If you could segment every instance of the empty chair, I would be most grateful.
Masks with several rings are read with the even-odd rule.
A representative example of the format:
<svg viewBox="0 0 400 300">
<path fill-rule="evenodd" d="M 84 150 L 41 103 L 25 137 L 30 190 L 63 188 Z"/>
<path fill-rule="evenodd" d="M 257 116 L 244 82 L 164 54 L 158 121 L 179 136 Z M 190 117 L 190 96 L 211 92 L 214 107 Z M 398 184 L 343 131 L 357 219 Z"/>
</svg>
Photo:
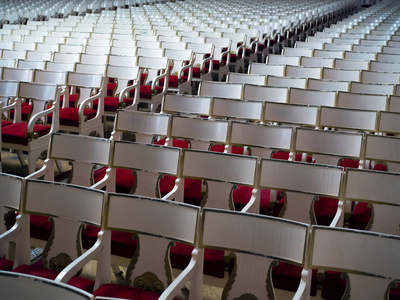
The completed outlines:
<svg viewBox="0 0 400 300">
<path fill-rule="evenodd" d="M 322 79 L 312 79 L 312 78 L 307 81 L 307 88 L 310 89 L 325 91 L 337 91 L 335 92 L 342 91 L 349 91 L 350 83 L 351 82 L 345 81 L 332 80 Z"/>
<path fill-rule="evenodd" d="M 357 93 L 343 92 L 339 91 L 337 99 L 337 106 L 343 108 L 361 109 L 368 110 L 386 110 L 388 99 L 389 98 L 385 95 L 361 94 Z"/>
<path fill-rule="evenodd" d="M 289 103 L 294 104 L 326 106 L 335 106 L 336 102 L 336 92 L 334 91 L 318 90 L 291 88 L 289 92 Z"/>
<path fill-rule="evenodd" d="M 208 80 L 212 80 L 213 61 L 214 51 L 214 45 L 210 43 L 190 43 L 190 41 L 187 45 L 188 49 L 192 49 L 195 54 L 195 59 L 193 69 L 193 80 L 198 82 Z"/>
<path fill-rule="evenodd" d="M 163 113 L 183 115 L 204 116 L 211 116 L 211 106 L 212 98 L 207 96 L 182 95 L 178 94 L 167 93 L 163 100 L 161 112 Z"/>
<path fill-rule="evenodd" d="M 261 86 L 255 85 L 250 85 L 246 84 L 244 87 L 243 99 L 249 100 L 253 100 L 266 101 L 271 102 L 286 103 L 288 99 L 289 89 L 290 88 L 282 87 Z"/>
<path fill-rule="evenodd" d="M 265 123 L 291 124 L 316 127 L 318 125 L 319 111 L 317 106 L 307 105 L 290 104 L 282 103 L 274 103 L 266 102 L 264 106 L 264 110 L 263 121 Z"/>
<path fill-rule="evenodd" d="M 182 94 L 191 94 L 192 90 L 191 84 L 193 75 L 193 66 L 195 59 L 195 55 L 193 51 L 189 49 L 179 50 L 169 49 L 165 49 L 165 55 L 171 60 L 172 66 L 168 80 L 168 90 Z M 163 82 L 161 79 L 161 85 Z"/>
<path fill-rule="evenodd" d="M 399 165 L 400 159 L 398 151 L 396 150 L 400 142 L 400 138 L 391 136 L 373 135 L 370 134 L 366 136 L 365 157 L 366 160 L 370 160 L 374 162 L 383 162 L 388 165 L 388 169 L 392 172 L 399 172 Z"/>
<path fill-rule="evenodd" d="M 56 298 L 62 300 L 95 300 L 93 295 L 78 288 L 76 288 L 67 284 L 57 283 L 53 280 L 41 278 L 36 276 L 25 275 L 9 272 L 0 271 L 1 284 L 0 286 L 2 290 L 2 297 L 4 300 L 21 299 L 21 300 L 35 298 L 40 298 L 44 300 L 48 300 Z"/>
<path fill-rule="evenodd" d="M 230 251 L 229 257 L 234 265 L 233 270 L 222 292 L 225 299 L 236 299 L 247 297 L 258 299 L 274 298 L 275 294 L 274 287 L 277 282 L 272 283 L 273 276 L 272 269 L 279 264 L 276 260 L 283 260 L 305 268 L 305 249 L 308 237 L 308 225 L 299 222 L 285 221 L 275 218 L 211 209 L 205 208 L 203 212 L 202 235 L 200 243 L 202 247 L 209 247 L 215 249 Z M 299 286 L 295 285 L 296 297 L 308 297 L 303 284 L 308 281 L 311 275 L 308 270 L 303 270 L 304 282 Z M 245 228 L 250 228 L 251 234 L 237 234 Z M 288 234 L 295 234 L 289 239 L 283 239 Z M 276 233 L 279 227 L 280 234 Z M 227 232 L 226 228 L 230 228 Z"/>
<path fill-rule="evenodd" d="M 236 99 L 243 99 L 243 95 L 244 85 L 239 83 L 211 82 L 213 81 L 202 81 L 199 86 L 198 93 L 199 96 L 206 96 L 223 98 Z"/>
<path fill-rule="evenodd" d="M 399 276 L 397 267 L 398 257 L 397 247 L 400 242 L 398 236 L 382 234 L 372 233 L 356 230 L 340 228 L 331 228 L 319 226 L 314 226 L 311 231 L 310 256 L 308 267 L 336 271 L 342 273 L 345 280 L 346 287 L 339 288 L 346 291 L 342 295 L 338 292 L 339 286 L 333 286 L 328 288 L 328 282 L 324 282 L 327 292 L 338 294 L 338 297 L 348 297 L 360 299 L 376 299 L 388 296 L 390 289 Z M 391 260 L 376 260 L 377 255 L 382 258 L 387 257 L 396 258 L 395 263 Z"/>
<path fill-rule="evenodd" d="M 23 151 L 28 152 L 28 168 L 30 173 L 35 172 L 35 165 L 37 158 L 42 156 L 43 153 L 47 148 L 50 137 L 53 132 L 57 132 L 59 128 L 59 121 L 58 116 L 60 91 L 57 85 L 45 84 L 40 84 L 21 82 L 19 86 L 18 94 L 18 98 L 23 99 L 28 99 L 33 103 L 32 110 L 27 123 L 21 122 L 18 118 L 14 123 L 2 128 L 2 147 L 16 150 L 20 161 L 23 166 L 27 166 L 23 156 Z M 44 124 L 46 122 L 42 119 L 52 113 L 53 115 L 52 121 L 45 125 L 37 124 L 41 119 Z M 18 112 L 18 105 L 15 114 L 20 117 L 21 112 Z"/>
<path fill-rule="evenodd" d="M 225 76 L 229 73 L 229 67 L 231 59 L 230 50 L 231 52 L 231 44 L 232 42 L 230 38 L 214 38 L 208 37 L 210 38 L 206 38 L 206 43 L 210 43 L 214 45 L 213 60 L 213 65 L 212 72 L 217 80 L 223 81 Z"/>
<path fill-rule="evenodd" d="M 377 128 L 378 132 L 380 132 L 399 135 L 398 134 L 400 133 L 399 126 L 400 117 L 399 119 L 399 113 L 393 112 L 388 112 L 382 111 L 380 112 L 379 113 L 379 124 Z"/>
</svg>

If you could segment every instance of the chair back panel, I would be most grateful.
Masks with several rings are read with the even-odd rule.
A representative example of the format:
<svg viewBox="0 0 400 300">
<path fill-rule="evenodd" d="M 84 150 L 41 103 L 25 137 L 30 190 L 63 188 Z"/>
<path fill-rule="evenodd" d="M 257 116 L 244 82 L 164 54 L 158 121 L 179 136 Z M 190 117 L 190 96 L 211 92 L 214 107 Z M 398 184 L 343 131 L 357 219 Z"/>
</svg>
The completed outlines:
<svg viewBox="0 0 400 300">
<path fill-rule="evenodd" d="M 46 101 L 47 100 L 55 100 L 56 98 L 57 93 L 58 89 L 58 85 L 50 84 L 33 83 L 27 82 L 21 82 L 19 88 L 18 97 L 30 99 L 34 99 Z"/>
<path fill-rule="evenodd" d="M 87 136 L 55 133 L 51 136 L 49 151 L 49 158 L 70 160 L 76 162 L 82 162 L 94 164 L 108 165 L 111 143 L 109 139 L 91 137 Z"/>
<path fill-rule="evenodd" d="M 244 85 L 242 84 L 228 83 L 220 82 L 202 81 L 199 87 L 199 96 L 207 96 L 224 98 L 235 99 L 243 99 L 243 91 Z"/>
<path fill-rule="evenodd" d="M 101 88 L 102 86 L 103 75 L 101 74 L 89 74 L 72 72 L 68 72 L 67 79 L 67 81 L 69 86 L 73 86 L 91 88 Z"/>
<path fill-rule="evenodd" d="M 338 101 L 337 106 L 343 108 L 363 109 L 368 110 L 376 110 L 374 111 L 382 110 L 386 110 L 387 100 L 387 96 L 385 95 L 358 94 L 355 93 L 343 92 L 338 92 Z"/>
<path fill-rule="evenodd" d="M 53 84 L 64 85 L 66 84 L 67 73 L 64 71 L 59 71 L 39 70 L 35 70 L 34 77 L 34 82 L 39 83 L 45 83 L 49 84 L 49 83 Z"/>
<path fill-rule="evenodd" d="M 391 162 L 400 162 L 400 138 L 398 137 L 385 136 L 375 135 L 366 135 L 366 143 L 365 158 L 367 159 L 388 161 Z"/>
<path fill-rule="evenodd" d="M 178 113 L 189 114 L 204 115 L 208 116 L 212 112 L 210 112 L 212 97 L 194 96 L 190 95 L 170 94 L 166 94 L 163 101 L 163 112 L 170 113 Z"/>
<path fill-rule="evenodd" d="M 0 97 L 16 97 L 18 94 L 19 85 L 19 81 L 0 81 Z"/>
<path fill-rule="evenodd" d="M 289 91 L 289 89 L 285 87 L 258 86 L 254 85 L 245 85 L 244 90 L 244 95 L 243 99 L 250 100 L 256 100 L 272 102 L 285 103 L 287 102 Z"/>
<path fill-rule="evenodd" d="M 204 151 L 185 149 L 183 159 L 182 173 L 183 177 L 202 179 L 226 182 L 234 184 L 249 185 L 254 186 L 256 178 L 257 159 L 256 157 Z"/>
<path fill-rule="evenodd" d="M 303 223 L 275 218 L 258 215 L 206 208 L 203 208 L 203 212 L 201 246 L 222 249 L 228 249 L 235 252 L 240 252 L 273 258 L 288 261 L 296 264 L 303 265 L 305 256 L 309 226 Z"/>
<path fill-rule="evenodd" d="M 379 115 L 379 124 L 378 131 L 381 132 L 387 133 L 398 134 L 400 133 L 400 114 L 395 112 L 387 112 L 381 111 Z"/>
<path fill-rule="evenodd" d="M 19 81 L 32 82 L 33 80 L 34 70 L 32 69 L 21 69 L 13 68 L 3 67 L 2 72 L 2 80 L 12 80 Z"/>
<path fill-rule="evenodd" d="M 75 220 L 89 223 L 100 226 L 102 218 L 103 205 L 104 201 L 104 192 L 102 191 L 75 185 L 28 179 L 26 182 L 26 188 L 24 193 L 22 213 L 39 214 L 58 217 L 69 220 Z"/>
<path fill-rule="evenodd" d="M 289 94 L 289 103 L 295 104 L 312 105 L 335 106 L 336 92 L 332 91 L 325 91 L 315 90 L 303 89 L 291 88 Z"/>
<path fill-rule="evenodd" d="M 154 198 L 109 193 L 106 209 L 105 229 L 121 230 L 140 233 L 182 241 L 194 245 L 196 240 L 197 222 L 200 211 L 199 207 L 171 201 L 162 200 Z"/>
<path fill-rule="evenodd" d="M 114 78 L 130 80 L 134 80 L 138 78 L 139 71 L 139 67 L 125 67 L 109 65 L 107 67 L 106 76 L 110 78 Z"/>
<path fill-rule="evenodd" d="M 305 163 L 279 160 L 269 159 L 262 159 L 261 162 L 260 183 L 260 187 L 266 188 L 299 192 L 317 195 L 322 195 L 334 197 L 339 197 L 341 186 L 343 168 L 341 167 L 332 166 L 309 163 Z"/>
<path fill-rule="evenodd" d="M 377 114 L 375 111 L 361 110 L 356 110 L 340 108 L 326 107 L 321 107 L 320 122 L 320 127 L 326 127 L 341 128 L 358 130 L 373 131 L 375 130 L 377 118 Z"/>
<path fill-rule="evenodd" d="M 239 119 L 252 120 L 261 120 L 262 116 L 262 112 L 263 102 L 259 101 L 241 100 L 230 99 L 214 98 L 212 110 L 212 114 L 213 116 L 233 118 Z"/>
<path fill-rule="evenodd" d="M 1 189 L 0 198 L 1 206 L 11 208 L 17 210 L 19 210 L 22 192 L 23 183 L 23 179 L 24 178 L 4 173 L 0 173 L 0 191 Z"/>
<path fill-rule="evenodd" d="M 142 144 L 129 142 L 115 141 L 114 144 L 114 153 L 113 153 L 111 165 L 116 168 L 126 168 L 151 172 L 155 172 L 177 176 L 178 173 L 181 150 L 180 148 L 167 147 L 147 144 Z"/>
<path fill-rule="evenodd" d="M 319 111 L 317 106 L 313 106 L 292 104 L 271 103 L 267 102 L 265 104 L 264 121 L 273 122 L 295 124 L 307 125 L 316 126 L 317 124 Z"/>
</svg>

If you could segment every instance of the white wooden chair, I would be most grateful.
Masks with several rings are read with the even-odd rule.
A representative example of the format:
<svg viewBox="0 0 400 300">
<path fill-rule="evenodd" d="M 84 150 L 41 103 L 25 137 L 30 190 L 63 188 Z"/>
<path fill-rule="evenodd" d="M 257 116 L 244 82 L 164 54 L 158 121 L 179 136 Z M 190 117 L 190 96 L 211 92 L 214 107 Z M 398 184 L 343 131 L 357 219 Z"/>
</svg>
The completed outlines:
<svg viewBox="0 0 400 300">
<path fill-rule="evenodd" d="M 232 42 L 230 38 L 218 38 L 206 37 L 206 43 L 210 43 L 214 45 L 213 60 L 213 65 L 212 72 L 217 80 L 224 81 L 224 77 L 229 73 L 229 69 L 231 58 L 230 51 L 231 53 L 231 46 Z"/>
<path fill-rule="evenodd" d="M 44 278 L 53 279 L 59 275 L 71 262 L 82 254 L 81 232 L 85 224 L 88 223 L 100 226 L 102 221 L 102 215 L 105 199 L 104 192 L 97 190 L 74 185 L 57 183 L 40 180 L 34 180 L 28 179 L 26 181 L 21 214 L 39 214 L 49 217 L 49 222 L 53 224 L 52 233 L 49 238 L 44 249 L 41 263 L 31 265 L 22 263 L 14 268 L 13 272 L 31 275 L 38 275 Z M 93 289 L 95 283 L 91 280 L 76 276 L 77 271 L 64 282 L 90 293 Z M 23 226 L 28 224 L 18 224 L 13 229 L 18 231 L 18 225 Z M 91 248 L 87 251 L 91 252 Z"/>
<path fill-rule="evenodd" d="M 342 273 L 342 277 L 346 279 L 346 286 L 343 297 L 348 297 L 360 299 L 375 299 L 384 297 L 388 297 L 389 289 L 393 286 L 399 275 L 397 270 L 398 256 L 397 248 L 400 243 L 398 236 L 348 229 L 317 226 L 313 226 L 311 233 L 310 250 L 310 259 L 308 263 L 308 267 L 335 271 Z M 332 292 L 337 291 L 338 287 L 333 286 L 330 290 Z"/>
<path fill-rule="evenodd" d="M 95 300 L 93 295 L 78 288 L 65 284 L 54 282 L 54 280 L 46 279 L 35 276 L 18 274 L 17 273 L 0 271 L 0 286 L 2 290 L 2 297 L 4 300 L 21 299 L 21 300 L 33 298 L 39 298 L 45 300 L 49 300 L 55 298 L 62 300 Z"/>
<path fill-rule="evenodd" d="M 29 173 L 34 172 L 37 158 L 43 156 L 44 152 L 47 148 L 50 137 L 53 132 L 57 132 L 59 128 L 59 121 L 58 117 L 60 90 L 57 85 L 22 82 L 19 86 L 18 93 L 18 98 L 24 99 L 28 99 L 33 103 L 32 107 L 32 111 L 29 116 L 28 123 L 19 121 L 21 119 L 16 119 L 14 123 L 2 128 L 2 147 L 16 150 L 22 166 L 26 166 L 22 151 L 28 151 L 28 165 Z M 45 120 L 51 112 L 53 114 L 52 121 L 47 125 Z M 15 114 L 20 117 L 20 112 L 16 111 Z M 21 106 L 16 106 L 16 110 L 21 109 Z"/>
<path fill-rule="evenodd" d="M 201 82 L 202 81 L 212 80 L 213 63 L 214 49 L 215 49 L 214 45 L 210 43 L 205 43 L 205 41 L 202 43 L 196 43 L 188 42 L 187 48 L 192 50 L 195 54 L 195 60 L 193 66 L 193 81 Z"/>
<path fill-rule="evenodd" d="M 195 55 L 193 51 L 189 49 L 180 50 L 170 49 L 165 49 L 165 55 L 171 60 L 172 68 L 170 69 L 170 73 L 168 81 L 168 90 L 174 92 L 181 94 L 192 94 L 192 89 L 193 67 L 195 59 Z"/>
<path fill-rule="evenodd" d="M 285 87 L 260 86 L 256 85 L 252 85 L 246 84 L 244 86 L 243 99 L 250 100 L 254 100 L 271 102 L 284 103 L 288 102 L 289 88 Z"/>
<path fill-rule="evenodd" d="M 277 260 L 282 260 L 302 267 L 306 267 L 306 250 L 309 228 L 307 224 L 268 217 L 229 211 L 203 208 L 202 234 L 200 244 L 203 247 L 229 251 L 229 256 L 234 262 L 233 270 L 222 292 L 222 299 L 239 299 L 245 297 L 259 299 L 275 299 L 275 292 L 271 274 L 273 267 L 279 264 Z M 299 299 L 306 298 L 310 291 L 306 283 L 310 280 L 311 272 L 305 269 L 302 273 L 302 280 L 293 299 Z M 250 234 L 242 234 L 245 227 Z M 295 232 L 291 239 L 286 239 L 290 235 Z"/>
<path fill-rule="evenodd" d="M 201 116 L 210 116 L 211 114 L 212 97 L 205 96 L 183 95 L 177 94 L 167 93 L 163 99 L 161 112 L 164 113 L 176 115 Z"/>
</svg>

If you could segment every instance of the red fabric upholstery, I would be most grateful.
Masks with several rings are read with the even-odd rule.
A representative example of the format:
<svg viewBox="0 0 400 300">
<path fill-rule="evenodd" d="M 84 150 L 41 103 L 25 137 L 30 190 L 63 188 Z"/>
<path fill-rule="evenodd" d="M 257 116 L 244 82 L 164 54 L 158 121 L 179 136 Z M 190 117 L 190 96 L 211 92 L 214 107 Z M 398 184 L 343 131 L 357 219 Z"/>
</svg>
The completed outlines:
<svg viewBox="0 0 400 300">
<path fill-rule="evenodd" d="M 76 102 L 78 99 L 79 94 L 70 94 L 69 97 L 69 107 L 75 107 Z M 63 102 L 63 97 L 65 96 L 61 95 L 60 98 L 60 107 L 62 106 Z"/>
<path fill-rule="evenodd" d="M 12 121 L 8 121 L 2 120 L 1 123 L 1 127 L 7 126 L 13 124 L 13 122 Z"/>
<path fill-rule="evenodd" d="M 170 75 L 169 77 L 168 86 L 170 87 L 177 88 L 179 84 L 178 83 L 178 76 L 176 75 Z M 163 86 L 164 84 L 165 79 L 163 78 L 162 77 L 159 81 L 159 86 Z M 182 79 L 182 83 L 187 82 L 188 78 L 187 76 L 182 76 L 181 79 Z"/>
<path fill-rule="evenodd" d="M 160 294 L 148 291 L 127 286 L 125 286 L 109 283 L 111 284 L 105 284 L 101 286 L 95 291 L 93 293 L 94 296 L 98 296 L 118 298 L 137 300 L 157 300 L 160 296 Z"/>
<path fill-rule="evenodd" d="M 121 169 L 117 168 L 116 171 L 116 192 L 118 193 L 122 193 L 129 194 L 136 180 L 135 175 L 133 175 L 133 170 L 127 169 Z M 104 178 L 106 171 L 107 167 L 104 167 L 99 169 L 94 172 L 94 179 L 95 183 L 99 182 L 100 180 Z"/>
<path fill-rule="evenodd" d="M 49 217 L 48 216 L 36 215 L 30 215 L 30 236 L 33 238 L 43 240 L 48 240 L 50 236 L 52 230 L 53 224 L 48 221 Z"/>
<path fill-rule="evenodd" d="M 303 269 L 302 267 L 280 261 L 278 266 L 272 267 L 272 276 L 274 288 L 276 288 L 295 292 L 298 288 L 301 278 L 301 273 Z M 316 296 L 317 292 L 317 269 L 313 269 L 312 272 L 311 290 L 310 293 L 311 296 Z"/>
<path fill-rule="evenodd" d="M 9 260 L 4 257 L 2 258 L 0 258 L 0 270 L 3 271 L 11 271 L 13 267 L 13 262 Z"/>
<path fill-rule="evenodd" d="M 368 203 L 364 202 L 358 202 L 355 206 L 350 217 L 348 226 L 351 228 L 356 229 L 365 230 L 371 218 L 372 214 L 372 209 L 368 207 Z"/>
<path fill-rule="evenodd" d="M 271 158 L 275 159 L 288 160 L 289 158 L 289 152 L 285 152 L 279 151 L 278 152 L 274 152 L 271 156 Z M 312 158 L 312 156 L 307 156 L 306 161 L 307 162 L 311 163 L 315 163 L 315 159 Z M 302 155 L 300 154 L 295 154 L 295 161 L 301 161 Z"/>
<path fill-rule="evenodd" d="M 317 222 L 318 225 L 322 225 L 329 226 L 333 219 L 337 211 L 338 205 L 338 199 L 320 196 L 319 201 L 315 201 L 314 204 L 314 211 Z"/>
<path fill-rule="evenodd" d="M 198 67 L 193 67 L 193 73 L 192 71 L 193 78 L 201 78 L 201 69 Z M 184 71 L 184 76 L 188 76 L 189 71 L 190 70 L 186 69 Z M 209 72 L 209 68 L 204 68 L 204 72 L 207 73 Z"/>
<path fill-rule="evenodd" d="M 33 265 L 21 265 L 14 269 L 13 272 L 16 272 L 36 276 L 53 280 L 58 276 L 59 272 L 51 270 L 44 268 L 41 260 L 39 262 Z M 90 293 L 93 291 L 94 285 L 94 281 L 76 276 L 73 276 L 68 282 L 69 285 L 73 286 L 86 291 Z"/>
<path fill-rule="evenodd" d="M 72 107 L 69 107 L 65 108 L 61 108 L 59 112 L 60 121 L 60 125 L 78 127 L 79 125 L 79 117 L 78 119 L 79 113 L 79 108 Z M 93 119 L 96 115 L 97 111 L 96 110 L 88 109 L 84 109 L 84 115 L 88 117 L 88 119 Z M 49 122 L 51 122 L 52 116 L 52 114 L 50 114 L 48 120 L 49 118 Z"/>
<path fill-rule="evenodd" d="M 16 123 L 3 127 L 2 128 L 2 139 L 3 143 L 11 143 L 15 144 L 28 145 L 27 131 L 28 123 Z M 34 132 L 38 133 L 40 137 L 45 135 L 49 133 L 51 128 L 52 127 L 44 125 L 40 125 L 36 124 L 38 125 L 34 125 Z"/>
<path fill-rule="evenodd" d="M 224 260 L 224 251 L 218 250 L 209 249 L 205 249 L 204 260 L 204 274 L 220 278 L 224 278 L 224 271 L 225 267 Z M 170 248 L 170 252 L 171 264 L 173 268 L 184 269 L 189 263 L 191 258 L 191 254 L 193 250 L 193 247 L 189 245 L 177 242 L 175 246 Z"/>
<path fill-rule="evenodd" d="M 173 138 L 172 145 L 174 147 L 185 149 L 187 149 L 189 148 L 189 144 L 186 140 L 174 139 Z M 153 144 L 160 145 L 165 145 L 165 139 L 161 139 L 153 142 L 155 143 Z"/>
<path fill-rule="evenodd" d="M 213 145 L 210 147 L 210 151 L 215 152 L 224 152 L 225 148 L 225 145 Z M 233 146 L 231 152 L 232 154 L 236 154 L 243 155 L 244 153 L 244 148 L 242 147 Z"/>
<path fill-rule="evenodd" d="M 340 277 L 341 272 L 331 271 L 327 271 L 325 274 L 325 278 L 322 283 L 322 288 L 321 297 L 325 299 L 332 300 L 338 300 L 342 299 L 342 297 L 345 291 L 346 287 L 346 280 L 341 278 Z"/>
<path fill-rule="evenodd" d="M 23 121 L 27 121 L 28 119 L 28 117 L 31 111 L 33 106 L 32 105 L 28 103 L 22 102 L 21 105 L 21 118 Z M 13 119 L 14 117 L 15 110 L 13 109 L 14 110 L 10 110 L 10 118 Z"/>
<path fill-rule="evenodd" d="M 141 85 L 140 88 L 140 98 L 143 99 L 150 99 L 152 98 L 151 91 L 152 93 L 151 86 L 149 85 Z M 158 86 L 155 87 L 157 93 L 161 93 L 163 90 L 163 88 Z"/>
<path fill-rule="evenodd" d="M 107 84 L 107 96 L 112 96 L 115 89 L 117 85 L 117 83 L 115 82 L 111 82 Z"/>
<path fill-rule="evenodd" d="M 113 97 L 109 96 L 104 98 L 104 111 L 111 112 L 115 112 L 118 110 L 119 106 L 119 98 L 117 97 Z M 123 98 L 123 102 L 127 105 L 125 106 L 129 106 L 133 104 L 133 99 L 129 98 Z M 93 103 L 93 109 L 96 110 L 97 110 L 98 106 L 98 100 L 95 100 Z"/>
<path fill-rule="evenodd" d="M 400 282 L 398 282 L 398 284 L 397 288 L 393 289 L 390 290 L 389 295 L 389 300 L 400 300 Z"/>
</svg>

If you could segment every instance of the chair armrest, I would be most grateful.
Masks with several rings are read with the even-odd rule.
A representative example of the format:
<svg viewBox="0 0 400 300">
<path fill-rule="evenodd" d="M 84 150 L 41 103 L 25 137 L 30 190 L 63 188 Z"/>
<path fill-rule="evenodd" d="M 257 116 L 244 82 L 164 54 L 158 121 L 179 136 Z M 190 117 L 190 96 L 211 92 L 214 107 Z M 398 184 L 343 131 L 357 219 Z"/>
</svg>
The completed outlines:
<svg viewBox="0 0 400 300">
<path fill-rule="evenodd" d="M 168 87 L 169 80 L 168 76 L 169 74 L 169 70 L 167 69 L 166 68 L 165 72 L 155 77 L 152 83 L 151 88 L 152 91 L 155 91 L 159 81 L 162 78 L 164 78 L 164 84 L 162 93 L 165 93 L 167 91 Z"/>
<path fill-rule="evenodd" d="M 133 84 L 124 88 L 120 93 L 119 96 L 119 106 L 124 105 L 123 99 L 126 93 L 134 88 L 135 90 L 135 92 L 133 102 L 128 108 L 136 111 L 137 109 L 138 100 L 140 93 L 140 80 L 141 79 L 136 79 Z M 139 74 L 139 78 L 141 78 L 140 77 L 142 73 L 142 69 L 140 69 Z M 118 107 L 121 108 L 123 107 Z"/>
<path fill-rule="evenodd" d="M 90 188 L 95 189 L 99 189 L 99 190 L 110 184 L 111 180 L 111 176 L 112 169 L 108 168 L 104 177 L 99 181 L 91 186 Z M 108 192 L 112 192 L 111 191 L 107 189 Z"/>
<path fill-rule="evenodd" d="M 82 122 L 86 122 L 88 121 L 86 117 L 84 115 L 84 110 L 89 103 L 92 102 L 97 99 L 101 99 L 99 98 L 102 97 L 102 89 L 100 89 L 98 93 L 90 97 L 83 100 L 79 106 L 78 115 L 80 116 L 78 117 Z"/>
<path fill-rule="evenodd" d="M 305 268 L 302 270 L 300 283 L 298 288 L 293 298 L 295 300 L 299 300 L 310 299 L 310 295 L 311 277 L 311 270 L 305 269 Z"/>
<path fill-rule="evenodd" d="M 0 235 L 0 245 L 2 245 L 9 242 L 15 238 L 22 229 L 21 221 L 19 220 L 24 217 L 28 217 L 28 215 L 19 215 L 16 217 L 16 221 L 12 228 L 6 231 Z"/>
<path fill-rule="evenodd" d="M 102 230 L 98 233 L 98 237 L 96 242 L 93 246 L 63 269 L 60 273 L 55 279 L 56 282 L 66 283 L 80 270 L 90 261 L 96 258 L 101 252 L 105 250 L 106 246 L 111 243 L 111 232 Z"/>
<path fill-rule="evenodd" d="M 260 190 L 256 188 L 255 187 L 252 191 L 252 195 L 249 201 L 246 205 L 241 211 L 242 212 L 254 213 L 258 214 L 259 213 L 260 199 Z"/>
<path fill-rule="evenodd" d="M 343 227 L 344 225 L 344 216 L 345 204 L 343 200 L 339 199 L 338 203 L 338 207 L 335 215 L 329 227 Z"/>
<path fill-rule="evenodd" d="M 226 57 L 226 64 L 229 64 L 230 62 L 230 57 L 231 47 L 229 46 L 226 51 L 221 52 L 219 60 L 220 63 L 223 62 L 224 57 Z"/>
<path fill-rule="evenodd" d="M 236 52 L 236 56 L 239 57 L 240 53 L 241 50 L 242 52 L 242 57 L 246 56 L 245 55 L 245 53 L 246 45 L 244 41 L 238 48 L 237 46 Z"/>
<path fill-rule="evenodd" d="M 34 126 L 39 119 L 46 116 L 51 113 L 54 113 L 57 107 L 53 105 L 51 108 L 49 108 L 37 113 L 33 116 L 31 118 L 28 123 L 27 133 L 28 137 L 28 141 L 30 139 L 37 139 L 38 137 L 34 132 Z M 52 130 L 47 134 L 45 136 L 52 134 L 54 130 L 54 127 L 53 130 Z M 55 131 L 59 131 L 57 127 Z"/>
<path fill-rule="evenodd" d="M 45 180 L 54 181 L 54 163 L 55 163 L 53 159 L 47 159 L 44 161 L 44 165 L 40 169 L 33 173 L 32 173 L 25 177 L 27 179 L 39 179 L 39 178 L 44 176 L 44 178 Z"/>
<path fill-rule="evenodd" d="M 183 202 L 184 181 L 184 180 L 180 178 L 178 178 L 175 180 L 175 184 L 173 188 L 168 194 L 163 197 L 162 196 L 162 200 L 171 200 L 175 199 L 175 201 L 179 202 Z"/>
<path fill-rule="evenodd" d="M 172 300 L 180 291 L 185 285 L 187 281 L 188 281 L 195 275 L 196 271 L 200 271 L 202 274 L 202 269 L 198 270 L 200 265 L 200 260 L 203 260 L 204 253 L 204 249 L 197 249 L 195 248 L 192 252 L 192 256 L 191 260 L 189 264 L 171 284 L 166 288 L 159 298 L 159 299 L 164 300 Z M 197 297 L 192 299 L 198 299 Z"/>
<path fill-rule="evenodd" d="M 201 70 L 201 74 L 206 74 L 206 72 L 203 71 L 205 68 L 206 63 L 208 62 L 209 64 L 209 71 L 207 73 L 211 73 L 213 68 L 213 64 L 212 59 L 213 61 L 213 56 L 214 55 L 210 54 L 210 57 L 203 59 L 202 64 L 201 62 L 201 67 L 200 72 Z"/>
</svg>

